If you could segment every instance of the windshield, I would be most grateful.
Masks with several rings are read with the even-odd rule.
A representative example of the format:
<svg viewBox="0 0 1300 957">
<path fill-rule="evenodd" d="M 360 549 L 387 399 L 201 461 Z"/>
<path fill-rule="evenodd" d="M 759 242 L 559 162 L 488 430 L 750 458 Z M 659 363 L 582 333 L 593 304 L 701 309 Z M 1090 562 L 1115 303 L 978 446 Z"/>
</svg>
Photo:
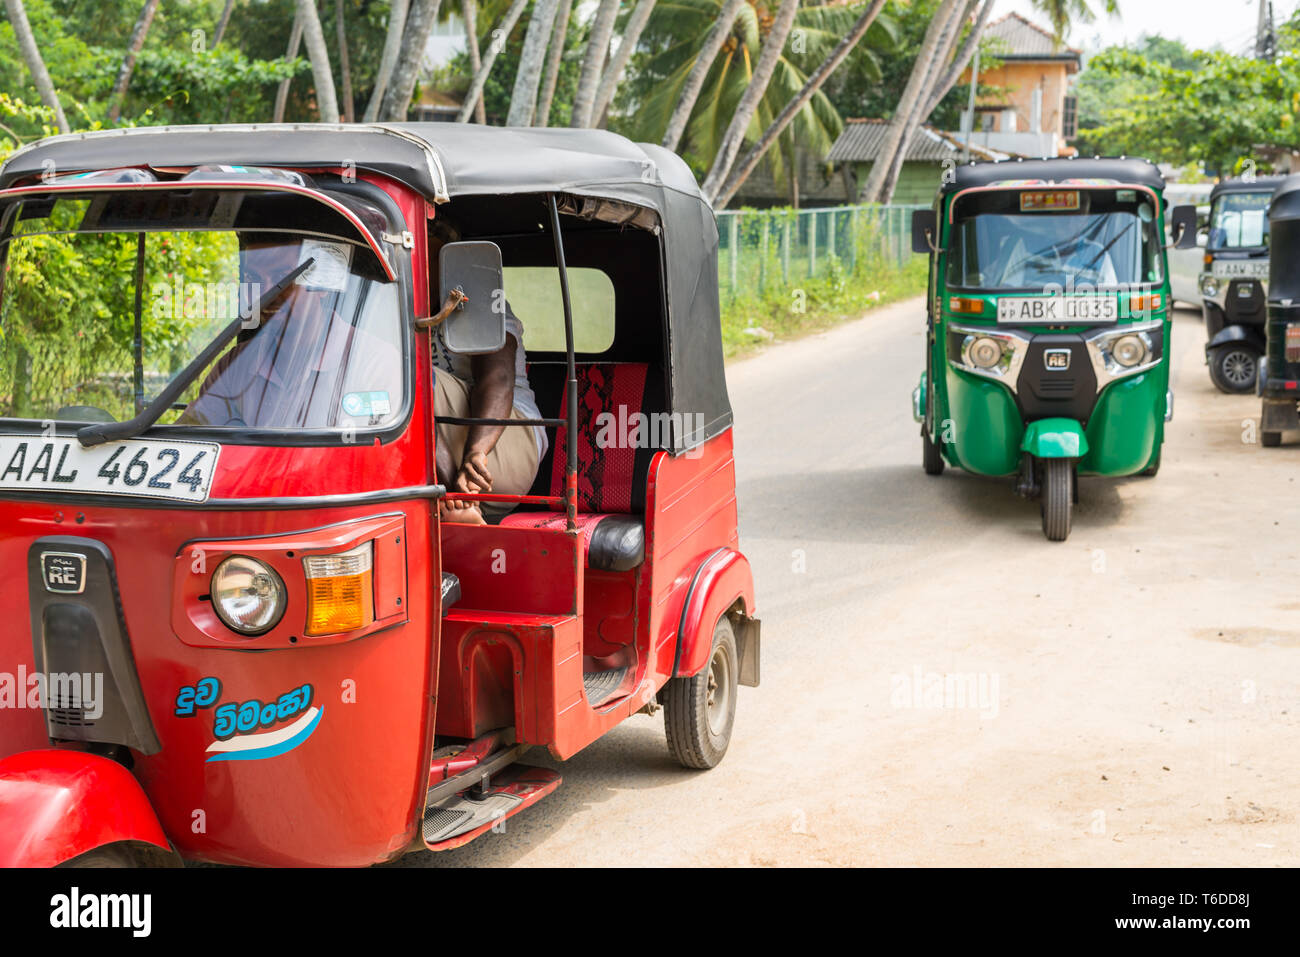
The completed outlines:
<svg viewBox="0 0 1300 957">
<path fill-rule="evenodd" d="M 1043 290 L 1048 287 L 1070 290 L 1082 287 L 1102 288 L 1157 283 L 1163 280 L 1161 246 L 1156 236 L 1154 211 L 1149 201 L 1132 190 L 1106 191 L 1056 190 L 1049 193 L 1011 191 L 971 196 L 960 201 L 949 247 L 948 285 L 985 290 Z"/>
<path fill-rule="evenodd" d="M 131 419 L 236 318 L 242 320 L 239 335 L 159 421 L 162 425 L 245 430 L 353 430 L 393 425 L 404 405 L 404 367 L 397 283 L 388 282 L 369 248 L 346 238 L 257 229 L 139 230 L 105 228 L 106 218 L 119 227 L 123 216 L 104 217 L 96 199 L 60 198 L 5 211 L 7 237 L 0 244 L 4 272 L 0 295 L 0 417 L 56 422 L 104 422 Z M 298 279 L 254 315 L 262 295 L 309 257 L 314 262 Z"/>
<path fill-rule="evenodd" d="M 1267 209 L 1272 195 L 1271 191 L 1257 192 L 1225 193 L 1216 198 L 1211 215 L 1207 248 L 1214 249 L 1257 248 L 1268 245 L 1268 224 Z"/>
</svg>

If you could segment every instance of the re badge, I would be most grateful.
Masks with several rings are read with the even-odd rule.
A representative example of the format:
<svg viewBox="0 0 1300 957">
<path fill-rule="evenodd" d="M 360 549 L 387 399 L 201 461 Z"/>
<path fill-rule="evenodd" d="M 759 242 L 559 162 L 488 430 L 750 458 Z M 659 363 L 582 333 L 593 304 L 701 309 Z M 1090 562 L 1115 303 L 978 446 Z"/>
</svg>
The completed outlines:
<svg viewBox="0 0 1300 957">
<path fill-rule="evenodd" d="M 43 582 L 47 590 L 52 593 L 69 594 L 80 594 L 84 591 L 85 583 L 86 557 L 80 553 L 42 552 L 40 556 Z"/>
</svg>

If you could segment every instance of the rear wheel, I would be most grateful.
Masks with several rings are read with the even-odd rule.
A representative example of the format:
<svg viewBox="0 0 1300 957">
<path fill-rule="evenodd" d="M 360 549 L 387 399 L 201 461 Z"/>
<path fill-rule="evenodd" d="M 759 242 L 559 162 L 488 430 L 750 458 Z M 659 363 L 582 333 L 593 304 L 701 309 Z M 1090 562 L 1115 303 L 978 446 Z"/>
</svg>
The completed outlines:
<svg viewBox="0 0 1300 957">
<path fill-rule="evenodd" d="M 932 441 L 926 428 L 923 426 L 922 430 L 923 450 L 923 466 L 926 474 L 934 476 L 941 475 L 944 470 L 944 462 L 940 446 Z"/>
<path fill-rule="evenodd" d="M 1161 462 L 1161 450 L 1158 450 L 1154 462 L 1146 469 L 1141 472 L 1140 475 L 1147 477 L 1155 476 L 1159 470 Z"/>
<path fill-rule="evenodd" d="M 1043 478 L 1040 504 L 1043 532 L 1049 541 L 1063 541 L 1068 537 L 1071 526 L 1075 478 L 1073 462 L 1067 459 L 1048 459 L 1043 462 Z"/>
<path fill-rule="evenodd" d="M 1209 368 L 1212 381 L 1220 391 L 1232 394 L 1248 393 L 1254 389 L 1257 378 L 1260 353 L 1247 343 L 1235 342 L 1222 345 L 1212 349 L 1209 358 Z"/>
<path fill-rule="evenodd" d="M 674 757 L 686 768 L 707 769 L 716 766 L 726 753 L 734 725 L 738 683 L 738 656 L 733 626 L 724 615 L 715 626 L 709 663 L 697 676 L 671 679 L 664 687 L 663 698 L 667 744 Z"/>
<path fill-rule="evenodd" d="M 1261 431 L 1261 442 L 1264 447 L 1278 447 L 1281 443 L 1281 432 L 1275 431 Z"/>
</svg>

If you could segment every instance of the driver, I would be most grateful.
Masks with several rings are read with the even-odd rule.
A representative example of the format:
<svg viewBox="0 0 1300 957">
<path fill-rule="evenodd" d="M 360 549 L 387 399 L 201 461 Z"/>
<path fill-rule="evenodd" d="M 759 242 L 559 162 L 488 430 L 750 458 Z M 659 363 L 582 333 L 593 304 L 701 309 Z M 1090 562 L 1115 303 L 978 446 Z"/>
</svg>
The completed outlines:
<svg viewBox="0 0 1300 957">
<path fill-rule="evenodd" d="M 177 419 L 175 424 L 222 427 L 273 428 L 335 428 L 344 424 L 377 425 L 376 409 L 357 410 L 362 417 L 352 415 L 343 389 L 345 382 L 364 384 L 368 397 L 402 395 L 402 363 L 398 349 L 344 320 L 334 307 L 340 295 L 334 290 L 312 288 L 298 279 L 262 308 L 254 333 L 240 333 L 240 340 L 218 360 L 201 384 L 197 396 Z M 304 251 L 298 237 L 259 238 L 244 244 L 240 257 L 242 287 L 266 292 L 299 266 Z M 304 276 L 312 275 L 315 265 Z"/>
<path fill-rule="evenodd" d="M 448 349 L 441 324 L 466 297 L 454 288 L 432 320 L 431 346 L 435 378 L 435 417 L 537 419 L 541 417 L 527 375 L 522 323 L 505 303 L 507 333 L 505 345 L 495 353 L 467 356 Z M 453 491 L 523 495 L 530 489 L 549 444 L 544 427 L 508 427 L 500 425 L 455 425 L 440 422 L 437 426 L 437 469 L 439 481 Z M 484 524 L 484 517 L 477 503 L 442 500 L 440 513 L 445 521 Z M 460 240 L 460 233 L 442 216 L 429 224 L 430 262 L 435 263 L 444 244 Z M 510 508 L 488 504 L 484 507 L 495 512 Z"/>
</svg>

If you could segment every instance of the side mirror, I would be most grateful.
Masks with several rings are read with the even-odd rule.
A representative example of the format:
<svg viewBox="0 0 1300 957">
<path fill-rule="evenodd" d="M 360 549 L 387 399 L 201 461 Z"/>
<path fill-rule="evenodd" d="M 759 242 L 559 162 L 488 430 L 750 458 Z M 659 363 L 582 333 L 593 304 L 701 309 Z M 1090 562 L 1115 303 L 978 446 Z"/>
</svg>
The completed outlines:
<svg viewBox="0 0 1300 957">
<path fill-rule="evenodd" d="M 1169 220 L 1171 233 L 1174 238 L 1174 248 L 1181 249 L 1187 249 L 1196 247 L 1197 214 L 1195 206 L 1189 205 L 1180 205 L 1171 210 Z"/>
<path fill-rule="evenodd" d="M 913 211 L 911 223 L 912 252 L 929 255 L 937 246 L 938 239 L 937 230 L 937 219 L 934 209 L 923 209 Z"/>
<path fill-rule="evenodd" d="M 451 290 L 458 287 L 468 298 L 443 323 L 445 344 L 450 351 L 468 355 L 493 353 L 502 348 L 507 342 L 503 268 L 500 248 L 494 243 L 486 241 L 451 242 L 441 248 L 439 259 L 439 307 Z"/>
</svg>

